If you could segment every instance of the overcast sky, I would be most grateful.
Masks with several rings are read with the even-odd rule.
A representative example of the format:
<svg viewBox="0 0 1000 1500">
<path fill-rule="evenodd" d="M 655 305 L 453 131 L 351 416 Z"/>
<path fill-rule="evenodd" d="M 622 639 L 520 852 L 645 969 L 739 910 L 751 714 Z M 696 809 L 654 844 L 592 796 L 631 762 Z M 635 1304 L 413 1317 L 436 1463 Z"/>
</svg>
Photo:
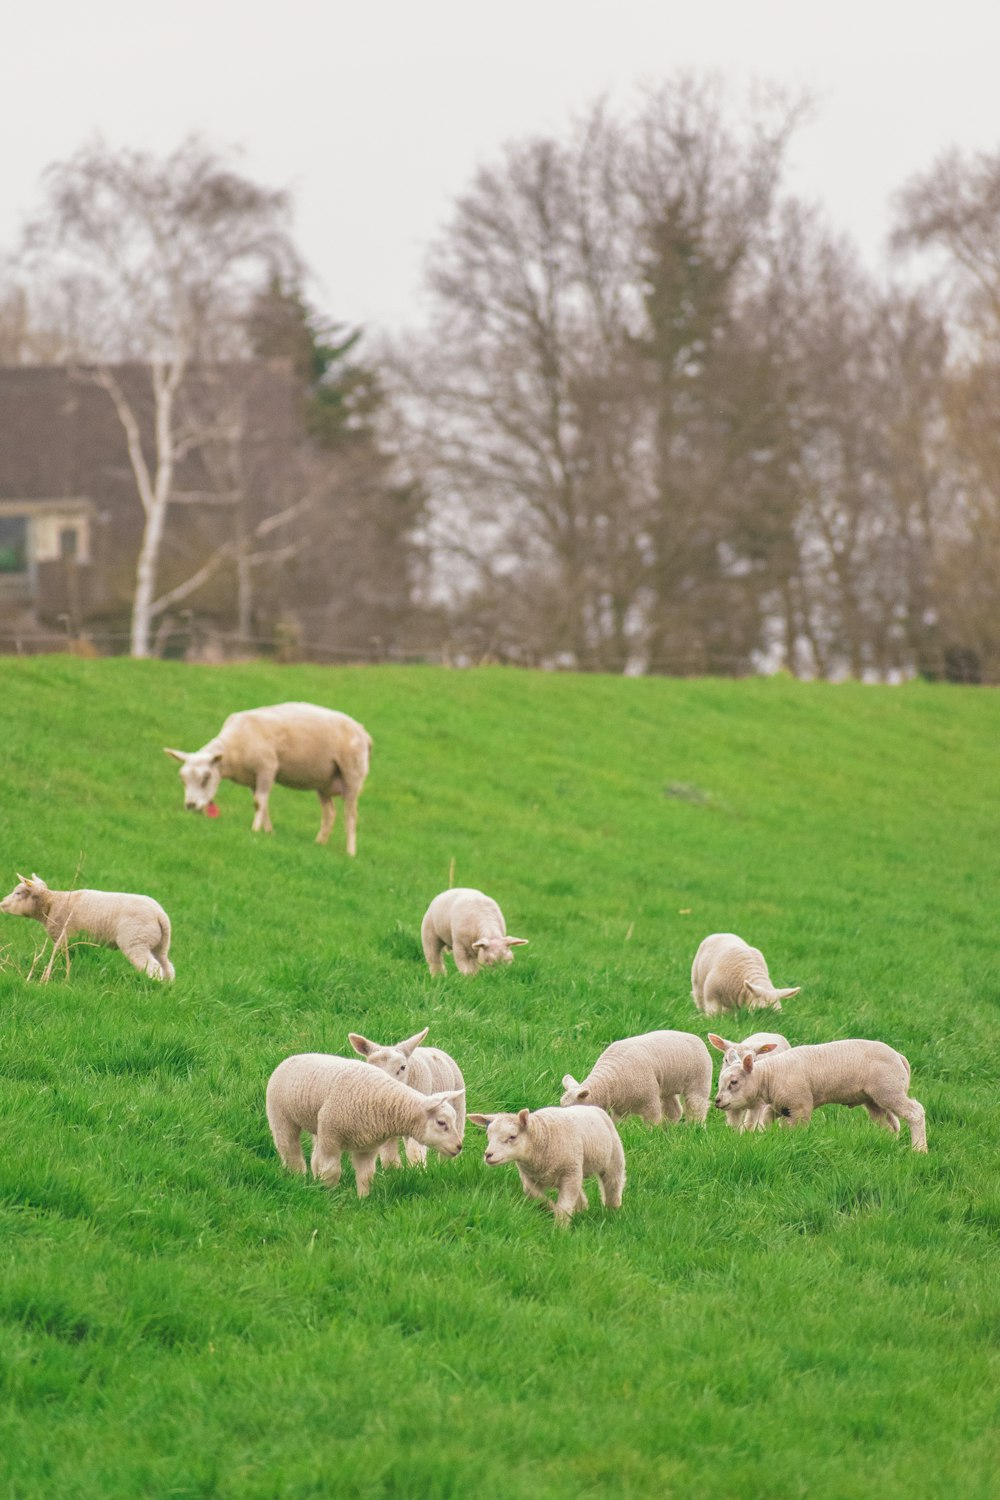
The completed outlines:
<svg viewBox="0 0 1000 1500">
<path fill-rule="evenodd" d="M 5 8 L 0 96 L 0 249 L 13 249 L 22 221 L 37 203 L 40 172 L 99 133 L 109 144 L 169 151 L 194 130 L 215 146 L 244 148 L 243 169 L 264 184 L 289 188 L 295 198 L 295 237 L 313 272 L 312 298 L 330 317 L 395 331 L 416 319 L 428 247 L 478 163 L 493 157 L 504 142 L 532 132 L 563 133 L 574 114 L 603 93 L 626 103 L 637 88 L 681 69 L 714 70 L 741 87 L 756 78 L 813 92 L 817 111 L 792 145 L 788 185 L 801 196 L 823 204 L 833 225 L 851 234 L 871 264 L 880 264 L 893 191 L 950 145 L 991 150 L 1000 147 L 1000 3 L 989 0 L 686 0 L 283 0 L 174 0 L 161 7 L 138 0 L 22 0 Z"/>
</svg>

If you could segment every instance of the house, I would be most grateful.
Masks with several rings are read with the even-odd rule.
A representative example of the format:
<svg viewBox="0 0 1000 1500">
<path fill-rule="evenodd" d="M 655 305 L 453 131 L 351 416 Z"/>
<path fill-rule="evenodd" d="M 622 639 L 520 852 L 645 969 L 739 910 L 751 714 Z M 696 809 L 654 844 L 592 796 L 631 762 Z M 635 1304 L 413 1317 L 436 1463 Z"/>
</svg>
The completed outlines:
<svg viewBox="0 0 1000 1500">
<path fill-rule="evenodd" d="M 104 637 L 103 649 L 124 649 L 144 520 L 123 427 L 109 394 L 86 367 L 0 365 L 0 649 L 12 649 L 13 638 L 56 629 Z M 248 361 L 193 371 L 179 392 L 178 423 L 189 432 L 199 423 L 205 436 L 186 452 L 176 475 L 177 504 L 171 504 L 157 578 L 161 592 L 192 576 L 214 549 L 288 505 L 295 482 L 302 431 L 291 373 L 285 361 Z M 153 467 L 153 397 L 149 368 L 139 364 L 116 367 L 113 373 L 137 416 L 146 462 Z M 186 602 L 229 626 L 235 611 L 233 570 L 214 579 Z"/>
</svg>

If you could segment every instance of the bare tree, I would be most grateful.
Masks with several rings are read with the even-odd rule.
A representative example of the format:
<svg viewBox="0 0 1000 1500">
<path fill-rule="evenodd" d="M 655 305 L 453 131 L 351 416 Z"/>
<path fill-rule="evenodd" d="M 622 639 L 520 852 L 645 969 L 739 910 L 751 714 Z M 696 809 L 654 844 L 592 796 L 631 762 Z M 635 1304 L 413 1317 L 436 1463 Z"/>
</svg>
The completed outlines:
<svg viewBox="0 0 1000 1500">
<path fill-rule="evenodd" d="M 437 501 L 429 542 L 452 577 L 506 599 L 508 615 L 534 621 L 527 634 L 544 636 L 548 651 L 580 662 L 598 657 L 616 636 L 619 656 L 625 649 L 634 596 L 640 527 L 633 525 L 634 471 L 642 438 L 642 413 L 629 399 L 640 369 L 621 299 L 630 293 L 619 264 L 628 236 L 616 218 L 615 133 L 597 110 L 569 149 L 543 139 L 510 148 L 499 168 L 484 168 L 458 205 L 452 230 L 435 252 L 431 275 L 440 314 L 429 339 L 396 360 L 416 433 L 413 449 Z M 532 561 L 526 573 L 517 564 L 525 555 Z"/>
<path fill-rule="evenodd" d="M 680 670 L 736 670 L 749 666 L 757 634 L 755 611 L 749 605 L 748 584 L 760 567 L 761 472 L 774 441 L 773 413 L 761 398 L 775 350 L 769 338 L 760 339 L 749 311 L 760 297 L 786 145 L 802 107 L 779 98 L 759 103 L 746 120 L 735 121 L 716 81 L 682 77 L 652 96 L 630 132 L 629 179 L 638 215 L 638 260 L 646 319 L 642 339 L 655 422 L 655 495 L 651 516 L 649 657 Z"/>
<path fill-rule="evenodd" d="M 943 155 L 928 172 L 915 175 L 897 196 L 897 221 L 892 240 L 896 250 L 938 251 L 939 265 L 952 291 L 958 294 L 964 325 L 976 329 L 979 342 L 985 340 L 995 354 L 1000 336 L 1000 151 L 967 157 L 954 150 Z"/>
<path fill-rule="evenodd" d="M 740 310 L 756 277 L 773 209 L 782 153 L 795 110 L 758 113 L 746 140 L 728 124 L 716 86 L 683 78 L 647 100 L 633 119 L 619 120 L 598 106 L 579 123 L 566 143 L 539 138 L 510 146 L 495 166 L 481 168 L 431 259 L 430 280 L 438 314 L 432 333 L 397 360 L 411 431 L 411 456 L 436 498 L 429 539 L 450 578 L 468 582 L 471 614 L 506 651 L 608 669 L 748 660 L 756 620 L 738 621 L 745 593 L 728 537 L 744 499 L 737 471 L 751 443 L 752 370 L 741 341 Z"/>
<path fill-rule="evenodd" d="M 731 504 L 726 537 L 758 614 L 758 639 L 768 658 L 805 673 L 887 676 L 929 667 L 937 649 L 933 592 L 933 524 L 943 494 L 941 465 L 942 381 L 947 342 L 940 319 L 923 295 L 882 286 L 863 268 L 851 245 L 832 236 L 815 213 L 791 202 L 785 205 L 765 252 L 766 274 L 739 308 L 740 334 L 731 368 L 747 401 L 743 408 L 750 435 L 735 473 L 747 505 Z"/>
<path fill-rule="evenodd" d="M 69 337 L 67 350 L 106 391 L 121 423 L 144 520 L 136 570 L 131 633 L 132 655 L 149 655 L 156 616 L 198 587 L 194 577 L 158 596 L 158 574 L 171 505 L 179 501 L 178 476 L 186 459 L 233 430 L 226 399 L 207 410 L 190 396 L 195 388 L 203 399 L 210 382 L 189 380 L 195 372 L 245 355 L 243 323 L 252 292 L 266 275 L 295 266 L 288 232 L 286 195 L 256 186 L 194 137 L 163 160 L 135 151 L 114 152 L 100 144 L 91 145 L 46 172 L 44 209 L 26 231 L 26 257 L 44 281 L 48 302 L 61 304 Z M 117 369 L 125 361 L 148 367 L 153 409 L 152 432 L 146 435 L 134 394 Z"/>
<path fill-rule="evenodd" d="M 944 417 L 943 460 L 946 481 L 944 499 L 933 511 L 934 605 L 942 651 L 941 671 L 964 680 L 1000 680 L 1000 453 L 997 436 L 1000 407 L 1000 151 L 964 156 L 955 151 L 947 153 L 927 172 L 914 177 L 899 196 L 895 242 L 896 249 L 929 253 L 938 283 L 943 283 L 942 318 L 951 327 L 951 354 L 941 399 Z"/>
</svg>

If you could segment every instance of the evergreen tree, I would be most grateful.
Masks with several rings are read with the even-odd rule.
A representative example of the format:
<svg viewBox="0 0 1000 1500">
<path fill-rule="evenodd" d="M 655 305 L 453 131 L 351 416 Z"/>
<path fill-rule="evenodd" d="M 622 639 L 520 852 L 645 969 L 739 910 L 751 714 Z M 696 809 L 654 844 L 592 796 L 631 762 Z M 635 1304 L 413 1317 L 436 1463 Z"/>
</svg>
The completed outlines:
<svg viewBox="0 0 1000 1500">
<path fill-rule="evenodd" d="M 369 656 L 398 648 L 411 621 L 412 529 L 420 513 L 423 498 L 414 487 L 393 483 L 390 456 L 378 445 L 377 420 L 385 399 L 377 373 L 357 358 L 363 331 L 331 322 L 311 307 L 299 287 L 276 278 L 258 295 L 248 322 L 248 336 L 257 357 L 288 360 L 300 392 L 303 435 L 318 498 L 311 514 L 309 544 L 295 560 L 283 614 L 293 619 L 302 642 L 328 648 L 333 654 Z"/>
<path fill-rule="evenodd" d="M 384 398 L 376 373 L 356 360 L 356 349 L 362 337 L 362 329 L 350 329 L 324 318 L 310 307 L 299 288 L 274 277 L 256 300 L 249 319 L 248 331 L 254 353 L 259 357 L 288 359 L 302 391 L 304 421 L 307 432 L 321 447 L 332 450 L 350 442 L 374 442 L 372 421 Z"/>
</svg>

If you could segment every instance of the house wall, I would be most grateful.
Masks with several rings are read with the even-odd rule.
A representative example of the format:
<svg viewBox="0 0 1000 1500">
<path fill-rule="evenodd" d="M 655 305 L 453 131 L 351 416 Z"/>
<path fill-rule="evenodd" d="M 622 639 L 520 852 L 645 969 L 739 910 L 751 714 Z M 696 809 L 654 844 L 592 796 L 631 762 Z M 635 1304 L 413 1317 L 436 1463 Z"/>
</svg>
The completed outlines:
<svg viewBox="0 0 1000 1500">
<path fill-rule="evenodd" d="M 0 517 L 27 517 L 27 565 L 23 572 L 0 572 L 0 619 L 25 621 L 29 609 L 42 626 L 69 617 L 75 630 L 93 621 L 99 629 L 126 630 L 144 519 L 121 423 L 108 394 L 86 370 L 57 366 L 0 366 Z M 193 372 L 183 390 L 192 409 L 209 410 L 219 398 L 243 413 L 246 451 L 237 467 L 278 477 L 294 471 L 293 454 L 301 433 L 293 385 L 284 362 L 251 362 Z M 190 577 L 237 523 L 233 506 L 210 504 L 210 496 L 231 482 L 218 466 L 195 451 L 178 467 L 177 488 L 206 498 L 192 504 L 171 506 L 160 562 L 160 586 L 163 591 Z M 116 367 L 115 375 L 137 415 L 148 466 L 155 469 L 152 391 L 148 366 Z M 233 609 L 233 583 L 223 570 L 210 587 L 185 602 L 228 623 Z M 289 504 L 277 478 L 252 498 L 255 515 L 266 514 Z"/>
</svg>

